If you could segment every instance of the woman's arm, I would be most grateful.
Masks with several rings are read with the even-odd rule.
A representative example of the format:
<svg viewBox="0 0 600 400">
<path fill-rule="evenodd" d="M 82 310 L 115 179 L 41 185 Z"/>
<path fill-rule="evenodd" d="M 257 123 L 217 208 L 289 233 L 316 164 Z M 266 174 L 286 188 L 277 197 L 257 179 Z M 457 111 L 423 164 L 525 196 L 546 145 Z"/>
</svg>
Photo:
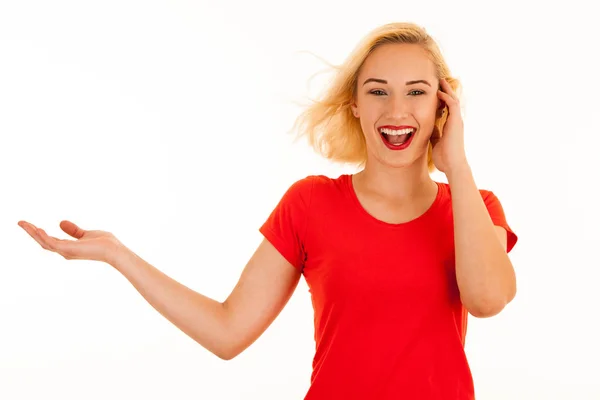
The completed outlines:
<svg viewBox="0 0 600 400">
<path fill-rule="evenodd" d="M 464 167 L 454 169 L 447 174 L 452 196 L 456 266 L 456 277 L 463 304 L 472 315 L 478 317 L 488 317 L 498 314 L 514 297 L 516 293 L 516 279 L 514 269 L 506 251 L 507 233 L 504 228 L 494 226 L 480 193 L 475 183 L 470 167 L 465 163 Z"/>
<path fill-rule="evenodd" d="M 226 301 L 219 302 L 194 291 L 166 275 L 145 261 L 125 246 L 121 246 L 109 263 L 122 273 L 151 306 L 181 330 L 205 348 L 222 359 L 228 360 L 233 358 L 249 346 L 264 332 L 286 305 L 299 281 L 300 271 L 292 266 L 265 238 L 247 264 L 241 275 L 239 281 Z"/>
</svg>

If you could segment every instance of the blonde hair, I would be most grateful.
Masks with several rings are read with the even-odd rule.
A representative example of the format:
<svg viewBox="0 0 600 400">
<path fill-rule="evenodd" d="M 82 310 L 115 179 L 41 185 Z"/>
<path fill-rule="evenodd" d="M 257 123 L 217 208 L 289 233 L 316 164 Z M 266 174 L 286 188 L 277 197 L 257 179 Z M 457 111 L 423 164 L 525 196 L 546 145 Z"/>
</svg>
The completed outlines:
<svg viewBox="0 0 600 400">
<path fill-rule="evenodd" d="M 428 52 L 435 67 L 438 79 L 446 79 L 455 91 L 459 89 L 459 81 L 453 78 L 437 44 L 424 28 L 412 23 L 389 23 L 375 29 L 364 37 L 342 65 L 328 65 L 335 70 L 334 78 L 318 100 L 314 101 L 297 117 L 293 129 L 298 131 L 298 137 L 306 136 L 310 145 L 320 154 L 331 161 L 361 165 L 365 164 L 367 157 L 366 143 L 359 120 L 352 113 L 351 106 L 356 95 L 358 74 L 367 57 L 378 47 L 385 44 L 416 44 L 421 46 Z M 442 132 L 448 113 L 436 117 L 435 126 Z M 430 141 L 428 149 L 427 164 L 430 172 L 435 170 L 431 156 L 432 146 Z"/>
</svg>

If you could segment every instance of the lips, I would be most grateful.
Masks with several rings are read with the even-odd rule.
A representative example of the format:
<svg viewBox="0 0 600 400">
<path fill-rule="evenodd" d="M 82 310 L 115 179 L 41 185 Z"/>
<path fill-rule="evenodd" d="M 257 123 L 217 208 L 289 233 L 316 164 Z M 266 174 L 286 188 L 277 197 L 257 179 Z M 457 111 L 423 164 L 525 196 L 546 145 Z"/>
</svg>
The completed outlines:
<svg viewBox="0 0 600 400">
<path fill-rule="evenodd" d="M 399 126 L 386 125 L 378 128 L 381 137 L 384 143 L 389 148 L 393 150 L 400 150 L 404 149 L 408 147 L 416 131 L 416 128 L 412 126 L 405 126 L 407 125 Z"/>
</svg>

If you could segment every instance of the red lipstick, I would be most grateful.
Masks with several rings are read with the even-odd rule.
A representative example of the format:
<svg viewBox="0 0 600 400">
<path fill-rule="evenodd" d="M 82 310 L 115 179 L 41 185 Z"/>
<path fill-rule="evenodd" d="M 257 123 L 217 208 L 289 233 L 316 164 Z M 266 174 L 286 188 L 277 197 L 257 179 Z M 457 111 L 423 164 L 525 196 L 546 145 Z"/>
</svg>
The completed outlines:
<svg viewBox="0 0 600 400">
<path fill-rule="evenodd" d="M 379 132 L 383 142 L 389 150 L 403 150 L 409 147 L 410 143 L 411 143 L 416 131 L 416 127 L 404 125 L 401 126 L 385 125 L 378 128 L 378 132 Z M 384 134 L 382 134 L 381 129 L 399 130 L 406 129 L 411 129 L 414 131 L 409 134 L 409 138 L 403 143 L 399 145 L 395 145 L 389 142 L 386 138 Z"/>
</svg>

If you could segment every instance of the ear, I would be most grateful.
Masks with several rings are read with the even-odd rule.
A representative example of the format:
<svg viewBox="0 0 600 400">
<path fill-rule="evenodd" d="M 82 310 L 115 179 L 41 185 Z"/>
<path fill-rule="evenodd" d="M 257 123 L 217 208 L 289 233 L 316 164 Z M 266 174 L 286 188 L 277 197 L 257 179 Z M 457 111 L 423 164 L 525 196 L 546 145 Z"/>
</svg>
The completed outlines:
<svg viewBox="0 0 600 400">
<path fill-rule="evenodd" d="M 442 116 L 445 110 L 446 104 L 441 100 L 438 101 L 438 106 L 436 111 L 436 115 L 438 118 Z"/>
<path fill-rule="evenodd" d="M 359 118 L 359 114 L 358 107 L 354 101 L 350 106 L 353 114 L 356 118 Z"/>
</svg>

